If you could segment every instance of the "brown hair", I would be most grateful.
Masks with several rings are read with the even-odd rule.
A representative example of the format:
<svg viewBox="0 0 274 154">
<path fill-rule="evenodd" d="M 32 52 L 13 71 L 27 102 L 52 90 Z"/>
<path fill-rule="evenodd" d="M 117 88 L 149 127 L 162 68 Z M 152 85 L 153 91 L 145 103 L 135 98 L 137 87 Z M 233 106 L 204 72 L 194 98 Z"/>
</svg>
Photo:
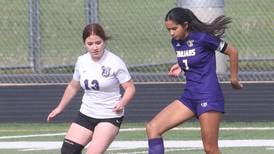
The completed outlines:
<svg viewBox="0 0 274 154">
<path fill-rule="evenodd" d="M 82 38 L 84 43 L 86 39 L 86 38 L 90 36 L 91 35 L 96 35 L 102 38 L 104 42 L 105 41 L 110 39 L 110 38 L 108 35 L 107 37 L 104 31 L 104 30 L 100 24 L 94 23 L 92 24 L 90 24 L 86 25 L 83 31 Z"/>
</svg>

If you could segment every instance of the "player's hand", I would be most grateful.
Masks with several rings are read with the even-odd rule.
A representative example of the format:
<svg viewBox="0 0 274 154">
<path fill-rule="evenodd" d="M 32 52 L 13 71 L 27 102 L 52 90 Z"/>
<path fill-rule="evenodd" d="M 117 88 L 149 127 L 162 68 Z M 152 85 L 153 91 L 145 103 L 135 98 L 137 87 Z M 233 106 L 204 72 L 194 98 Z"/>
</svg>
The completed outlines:
<svg viewBox="0 0 274 154">
<path fill-rule="evenodd" d="M 122 102 L 118 102 L 113 109 L 114 112 L 119 113 L 123 111 L 125 107 Z"/>
<path fill-rule="evenodd" d="M 231 80 L 231 85 L 233 89 L 239 89 L 243 88 L 243 85 L 238 81 L 240 80 Z"/>
<path fill-rule="evenodd" d="M 60 114 L 61 114 L 62 110 L 58 109 L 60 108 L 56 108 L 50 112 L 47 118 L 47 121 L 50 122 L 57 116 Z"/>
<path fill-rule="evenodd" d="M 176 77 L 180 76 L 180 75 L 182 71 L 179 65 L 178 64 L 174 64 L 170 69 L 168 73 L 169 76 Z"/>
</svg>

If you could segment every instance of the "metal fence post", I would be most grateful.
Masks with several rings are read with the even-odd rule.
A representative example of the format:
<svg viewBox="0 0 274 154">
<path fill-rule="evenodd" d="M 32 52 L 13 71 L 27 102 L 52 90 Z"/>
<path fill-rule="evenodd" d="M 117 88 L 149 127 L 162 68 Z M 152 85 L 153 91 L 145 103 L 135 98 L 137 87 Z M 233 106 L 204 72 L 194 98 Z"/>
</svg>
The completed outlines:
<svg viewBox="0 0 274 154">
<path fill-rule="evenodd" d="M 194 13 L 201 21 L 206 22 L 211 22 L 209 21 L 219 16 L 224 14 L 224 0 L 181 0 L 177 0 L 176 3 L 177 6 L 186 8 L 191 9 Z M 226 70 L 227 72 L 226 63 L 226 57 L 222 53 L 216 52 L 216 70 L 217 74 L 225 74 Z"/>
<path fill-rule="evenodd" d="M 92 23 L 98 23 L 99 21 L 99 0 L 85 0 L 85 10 L 86 22 L 87 24 Z"/>
<path fill-rule="evenodd" d="M 29 28 L 29 59 L 31 68 L 34 73 L 41 73 L 41 60 L 40 41 L 40 15 L 39 4 L 39 0 L 30 0 L 28 1 L 29 5 Z"/>
</svg>

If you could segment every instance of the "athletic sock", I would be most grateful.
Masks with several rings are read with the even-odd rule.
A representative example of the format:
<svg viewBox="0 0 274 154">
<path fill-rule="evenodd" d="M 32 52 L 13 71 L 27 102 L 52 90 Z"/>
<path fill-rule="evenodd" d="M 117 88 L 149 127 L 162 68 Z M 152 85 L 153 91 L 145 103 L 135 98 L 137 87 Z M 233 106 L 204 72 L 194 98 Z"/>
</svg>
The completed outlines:
<svg viewBox="0 0 274 154">
<path fill-rule="evenodd" d="M 154 139 L 149 139 L 148 142 L 149 149 L 148 150 L 149 154 L 164 154 L 164 148 L 163 139 L 161 138 L 152 138 Z"/>
</svg>

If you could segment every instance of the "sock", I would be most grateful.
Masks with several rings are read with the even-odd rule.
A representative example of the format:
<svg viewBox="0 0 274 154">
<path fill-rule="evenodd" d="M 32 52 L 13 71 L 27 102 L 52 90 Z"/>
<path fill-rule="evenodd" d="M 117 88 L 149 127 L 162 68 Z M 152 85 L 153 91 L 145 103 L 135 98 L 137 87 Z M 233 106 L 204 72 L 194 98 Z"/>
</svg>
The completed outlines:
<svg viewBox="0 0 274 154">
<path fill-rule="evenodd" d="M 161 138 L 152 138 L 154 139 L 150 139 L 148 140 L 149 150 L 148 149 L 149 154 L 164 154 L 164 148 L 163 139 Z"/>
</svg>

